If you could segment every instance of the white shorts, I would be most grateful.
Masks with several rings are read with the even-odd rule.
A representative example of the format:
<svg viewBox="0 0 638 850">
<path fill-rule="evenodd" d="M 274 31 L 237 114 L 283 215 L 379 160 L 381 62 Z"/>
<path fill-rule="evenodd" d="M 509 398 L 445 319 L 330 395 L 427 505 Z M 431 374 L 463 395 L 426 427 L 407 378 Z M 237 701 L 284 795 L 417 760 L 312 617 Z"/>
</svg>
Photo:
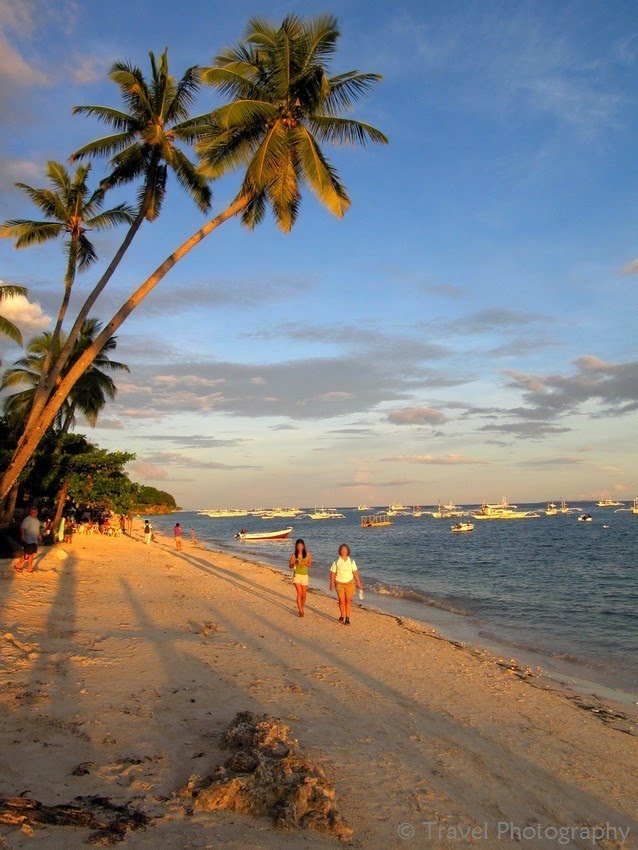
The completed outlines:
<svg viewBox="0 0 638 850">
<path fill-rule="evenodd" d="M 302 586 L 308 586 L 308 575 L 301 575 L 295 574 L 293 577 L 293 583 L 298 584 Z"/>
</svg>

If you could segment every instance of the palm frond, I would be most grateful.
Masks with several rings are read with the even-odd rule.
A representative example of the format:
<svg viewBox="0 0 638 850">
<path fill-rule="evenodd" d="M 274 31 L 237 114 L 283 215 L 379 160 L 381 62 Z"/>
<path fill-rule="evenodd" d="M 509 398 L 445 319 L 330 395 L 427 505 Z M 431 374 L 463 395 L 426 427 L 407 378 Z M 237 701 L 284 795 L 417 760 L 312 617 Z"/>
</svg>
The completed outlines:
<svg viewBox="0 0 638 850">
<path fill-rule="evenodd" d="M 88 143 L 73 153 L 70 158 L 70 162 L 74 162 L 85 157 L 96 156 L 111 156 L 113 153 L 121 151 L 127 147 L 133 142 L 137 135 L 135 131 L 128 131 L 100 138 Z"/>
<path fill-rule="evenodd" d="M 312 132 L 322 141 L 338 145 L 364 146 L 369 142 L 384 144 L 388 144 L 388 139 L 382 132 L 370 125 L 355 120 L 331 116 L 311 115 L 308 120 L 308 125 Z"/>
<path fill-rule="evenodd" d="M 136 127 L 137 121 L 135 117 L 125 112 L 109 107 L 94 105 L 80 105 L 72 108 L 72 114 L 79 114 L 97 118 L 101 121 L 117 130 L 127 132 Z"/>
<path fill-rule="evenodd" d="M 357 71 L 352 71 L 327 79 L 329 90 L 322 102 L 322 111 L 330 115 L 334 115 L 352 109 L 356 102 L 368 95 L 375 85 L 382 79 L 381 75 L 369 73 L 361 73 Z"/>
<path fill-rule="evenodd" d="M 201 79 L 198 66 L 194 66 L 187 69 L 175 88 L 174 94 L 165 112 L 165 121 L 170 122 L 177 121 L 186 119 L 194 105 L 196 100 L 196 95 L 201 84 Z"/>
<path fill-rule="evenodd" d="M 324 206 L 337 217 L 341 218 L 350 206 L 350 200 L 344 187 L 339 180 L 336 170 L 328 163 L 312 135 L 305 127 L 299 126 L 295 131 L 295 148 L 301 170 L 309 186 Z"/>
<path fill-rule="evenodd" d="M 20 219 L 14 219 L 6 222 L 0 226 L 0 238 L 11 238 L 15 239 L 15 247 L 19 249 L 28 247 L 39 244 L 58 237 L 64 231 L 64 225 L 60 223 L 35 221 Z"/>
<path fill-rule="evenodd" d="M 60 163 L 53 161 L 48 161 L 47 166 L 46 173 L 51 182 L 61 190 L 64 191 L 69 189 L 71 185 L 71 179 L 68 170 Z"/>
<path fill-rule="evenodd" d="M 31 200 L 42 212 L 46 217 L 52 219 L 65 220 L 68 214 L 68 212 L 59 194 L 47 189 L 37 189 L 22 183 L 16 183 L 15 186 L 25 192 Z"/>
<path fill-rule="evenodd" d="M 78 250 L 77 259 L 78 269 L 82 271 L 88 268 L 96 262 L 98 258 L 94 246 L 85 235 L 81 235 L 78 240 Z"/>
<path fill-rule="evenodd" d="M 4 300 L 21 296 L 26 297 L 28 294 L 28 289 L 23 286 L 12 284 L 0 284 L 0 302 Z"/>
<path fill-rule="evenodd" d="M 21 331 L 16 325 L 4 316 L 0 315 L 0 334 L 10 339 L 19 345 L 22 345 L 23 340 Z"/>
<path fill-rule="evenodd" d="M 87 220 L 86 225 L 91 229 L 100 230 L 110 229 L 121 224 L 131 224 L 135 218 L 135 211 L 129 204 L 123 203 L 111 209 L 100 213 Z"/>
<path fill-rule="evenodd" d="M 204 83 L 217 89 L 221 94 L 238 98 L 251 99 L 257 99 L 261 93 L 260 87 L 254 81 L 254 68 L 245 63 L 236 62 L 231 64 L 218 65 L 202 69 L 201 78 Z"/>
<path fill-rule="evenodd" d="M 208 185 L 206 176 L 196 169 L 196 168 L 184 153 L 177 148 L 173 148 L 173 155 L 172 166 L 179 183 L 185 191 L 189 194 L 201 211 L 205 213 L 210 209 L 212 197 L 211 189 Z"/>
</svg>

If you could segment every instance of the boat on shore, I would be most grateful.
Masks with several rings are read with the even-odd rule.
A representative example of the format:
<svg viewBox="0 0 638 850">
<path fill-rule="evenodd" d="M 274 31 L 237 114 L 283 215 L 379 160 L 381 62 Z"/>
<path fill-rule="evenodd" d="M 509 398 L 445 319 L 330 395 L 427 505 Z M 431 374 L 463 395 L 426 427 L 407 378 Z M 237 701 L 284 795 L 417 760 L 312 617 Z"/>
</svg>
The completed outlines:
<svg viewBox="0 0 638 850">
<path fill-rule="evenodd" d="M 518 510 L 516 505 L 509 504 L 506 498 L 503 498 L 502 502 L 497 504 L 492 504 L 484 503 L 478 512 L 471 514 L 475 520 L 509 520 L 538 518 L 540 514 L 533 511 L 522 511 Z"/>
<path fill-rule="evenodd" d="M 369 515 L 361 517 L 361 528 L 379 528 L 393 526 L 393 520 L 386 514 Z"/>
<path fill-rule="evenodd" d="M 474 529 L 474 524 L 467 522 L 460 522 L 451 526 L 452 533 L 471 533 Z"/>
<path fill-rule="evenodd" d="M 275 540 L 286 539 L 293 530 L 293 527 L 288 527 L 284 529 L 276 531 L 270 531 L 250 532 L 243 530 L 235 534 L 235 538 L 242 540 L 258 541 L 259 540 Z"/>
<path fill-rule="evenodd" d="M 624 507 L 624 503 L 619 501 L 613 500 L 608 497 L 603 497 L 596 503 L 598 507 L 604 508 L 611 507 L 617 508 L 620 507 Z"/>
</svg>

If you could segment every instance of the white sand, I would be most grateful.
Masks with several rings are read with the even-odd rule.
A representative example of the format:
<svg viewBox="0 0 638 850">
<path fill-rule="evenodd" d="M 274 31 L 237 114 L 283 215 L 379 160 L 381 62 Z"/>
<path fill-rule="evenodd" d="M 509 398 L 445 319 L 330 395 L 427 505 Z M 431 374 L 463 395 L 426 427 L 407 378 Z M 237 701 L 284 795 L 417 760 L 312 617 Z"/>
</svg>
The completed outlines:
<svg viewBox="0 0 638 850">
<path fill-rule="evenodd" d="M 248 709 L 286 718 L 304 750 L 323 765 L 336 786 L 340 811 L 355 831 L 354 844 L 361 847 L 560 847 L 555 839 L 497 840 L 497 822 L 552 827 L 604 824 L 633 829 L 624 847 L 638 847 L 638 739 L 632 722 L 609 726 L 563 693 L 524 681 L 486 657 L 449 643 L 422 626 L 356 608 L 350 629 L 337 624 L 337 601 L 311 593 L 306 618 L 297 618 L 290 579 L 271 569 L 186 544 L 180 556 L 166 537 L 148 548 L 137 540 L 76 537 L 66 561 L 48 551 L 33 576 L 16 575 L 7 560 L 0 564 L 0 797 L 26 794 L 47 804 L 68 803 L 78 795 L 99 794 L 123 803 L 132 799 L 159 819 L 146 831 L 128 834 L 125 848 L 325 848 L 337 845 L 334 839 L 311 832 L 280 833 L 268 822 L 229 813 L 189 816 L 179 801 L 167 799 L 192 773 L 206 774 L 227 757 L 217 744 L 218 734 L 238 711 Z M 87 831 L 50 827 L 30 831 L 0 826 L 0 848 L 83 848 Z M 484 825 L 489 839 L 462 839 L 445 831 Z M 397 828 L 411 823 L 415 838 L 400 839 Z M 70 775 L 81 762 L 91 762 L 87 776 Z M 569 847 L 592 846 L 591 842 L 570 840 Z M 620 841 L 597 846 L 621 847 Z"/>
</svg>

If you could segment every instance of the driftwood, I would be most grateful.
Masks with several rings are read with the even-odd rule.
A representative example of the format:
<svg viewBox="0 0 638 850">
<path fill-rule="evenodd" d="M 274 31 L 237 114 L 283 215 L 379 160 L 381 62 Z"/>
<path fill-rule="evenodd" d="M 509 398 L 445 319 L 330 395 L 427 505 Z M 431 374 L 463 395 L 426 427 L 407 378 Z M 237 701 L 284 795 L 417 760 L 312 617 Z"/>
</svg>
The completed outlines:
<svg viewBox="0 0 638 850">
<path fill-rule="evenodd" d="M 336 808 L 334 787 L 318 764 L 312 762 L 300 752 L 297 742 L 291 738 L 289 728 L 276 718 L 265 715 L 259 716 L 251 712 L 240 712 L 234 719 L 223 735 L 222 744 L 233 751 L 223 766 L 218 767 L 212 776 L 192 776 L 179 793 L 192 799 L 193 811 L 229 810 L 258 817 L 267 815 L 279 829 L 308 828 L 333 835 L 343 841 L 350 841 L 352 831 Z"/>
<path fill-rule="evenodd" d="M 136 830 L 144 828 L 149 825 L 151 819 L 141 811 L 131 808 L 130 804 L 116 805 L 106 798 L 97 796 L 77 797 L 69 804 L 47 806 L 36 800 L 22 796 L 9 798 L 0 798 L 0 824 L 19 826 L 67 826 L 93 830 L 86 843 L 97 845 L 110 845 L 122 841 L 129 830 Z"/>
</svg>

